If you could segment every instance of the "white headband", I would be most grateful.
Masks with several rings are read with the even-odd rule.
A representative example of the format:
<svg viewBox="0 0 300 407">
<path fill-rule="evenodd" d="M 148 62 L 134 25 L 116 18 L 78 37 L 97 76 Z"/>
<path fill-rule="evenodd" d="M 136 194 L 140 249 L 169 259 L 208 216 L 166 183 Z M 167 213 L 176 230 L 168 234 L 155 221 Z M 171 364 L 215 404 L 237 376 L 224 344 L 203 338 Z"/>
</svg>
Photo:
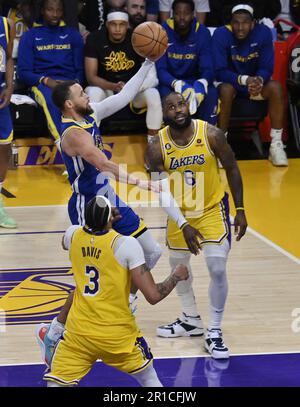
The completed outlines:
<svg viewBox="0 0 300 407">
<path fill-rule="evenodd" d="M 101 195 L 97 195 L 96 197 L 96 201 L 98 205 L 98 206 L 102 207 L 101 203 L 99 206 L 98 201 L 98 197 L 100 201 L 100 199 L 103 199 L 107 206 L 108 206 L 109 210 L 108 216 L 106 222 L 106 223 L 110 220 L 112 208 L 111 209 L 111 204 L 110 202 L 105 196 Z"/>
<path fill-rule="evenodd" d="M 232 9 L 232 14 L 233 14 L 238 11 L 240 10 L 244 10 L 248 11 L 253 17 L 254 10 L 250 5 L 244 4 L 239 4 L 235 6 Z"/>
<path fill-rule="evenodd" d="M 114 12 L 110 12 L 107 16 L 107 22 L 109 22 L 115 20 L 119 20 L 128 22 L 129 21 L 128 14 L 124 12 L 121 12 L 118 11 Z"/>
</svg>

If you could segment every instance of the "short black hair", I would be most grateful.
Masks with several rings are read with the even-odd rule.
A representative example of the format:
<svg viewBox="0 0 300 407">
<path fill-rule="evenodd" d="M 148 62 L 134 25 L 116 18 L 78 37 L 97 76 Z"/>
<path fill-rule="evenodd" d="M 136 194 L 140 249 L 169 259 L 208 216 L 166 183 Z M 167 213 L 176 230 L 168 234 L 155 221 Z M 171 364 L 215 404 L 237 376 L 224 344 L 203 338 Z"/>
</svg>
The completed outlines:
<svg viewBox="0 0 300 407">
<path fill-rule="evenodd" d="M 174 91 L 172 91 L 166 95 L 162 98 L 162 106 L 163 108 L 168 98 L 172 95 L 177 95 L 181 96 L 182 99 L 184 99 L 183 95 L 181 93 Z"/>
<path fill-rule="evenodd" d="M 70 99 L 70 87 L 78 83 L 76 80 L 70 80 L 62 82 L 55 86 L 52 93 L 52 101 L 54 102 L 55 106 L 61 110 L 65 109 L 64 108 L 64 105 L 66 100 Z"/>
<path fill-rule="evenodd" d="M 193 0 L 174 0 L 173 4 L 172 2 L 172 7 L 173 13 L 175 9 L 177 5 L 178 4 L 182 4 L 180 3 L 186 4 L 190 6 L 192 13 L 195 9 L 195 5 Z"/>
<path fill-rule="evenodd" d="M 111 208 L 106 198 L 100 195 L 97 195 L 91 199 L 88 203 L 85 208 L 85 219 L 86 227 L 92 232 L 101 232 L 105 227 L 109 221 L 111 210 Z"/>
</svg>

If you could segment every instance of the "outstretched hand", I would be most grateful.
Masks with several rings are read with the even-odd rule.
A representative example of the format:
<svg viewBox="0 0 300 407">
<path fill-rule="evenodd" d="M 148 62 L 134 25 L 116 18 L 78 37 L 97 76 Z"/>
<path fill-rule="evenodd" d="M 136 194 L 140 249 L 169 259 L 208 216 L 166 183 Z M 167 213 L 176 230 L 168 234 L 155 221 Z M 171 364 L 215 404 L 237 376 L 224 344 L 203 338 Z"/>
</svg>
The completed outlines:
<svg viewBox="0 0 300 407">
<path fill-rule="evenodd" d="M 237 234 L 236 241 L 238 241 L 245 235 L 247 227 L 247 222 L 245 214 L 245 212 L 241 210 L 242 211 L 238 210 L 234 220 L 234 232 L 236 236 Z"/>
<path fill-rule="evenodd" d="M 184 237 L 186 243 L 189 249 L 192 254 L 197 255 L 200 253 L 201 247 L 201 241 L 205 239 L 204 238 L 197 229 L 188 224 L 186 224 L 183 228 L 182 230 Z"/>
</svg>

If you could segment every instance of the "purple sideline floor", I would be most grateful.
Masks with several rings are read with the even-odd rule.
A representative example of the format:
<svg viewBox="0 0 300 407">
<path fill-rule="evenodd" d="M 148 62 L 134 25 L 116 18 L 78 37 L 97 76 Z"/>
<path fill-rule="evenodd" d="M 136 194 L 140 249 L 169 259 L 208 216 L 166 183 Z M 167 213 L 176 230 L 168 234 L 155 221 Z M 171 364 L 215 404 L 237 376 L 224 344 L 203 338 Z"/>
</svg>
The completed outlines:
<svg viewBox="0 0 300 407">
<path fill-rule="evenodd" d="M 201 357 L 156 359 L 154 363 L 161 381 L 165 387 L 300 387 L 300 353 L 290 353 L 288 354 L 248 355 L 238 356 L 233 356 L 227 361 L 221 360 L 217 361 L 209 357 Z M 16 365 L 12 366 L 0 366 L 0 387 L 43 387 L 47 384 L 41 379 L 45 368 L 44 365 Z M 134 387 L 138 386 L 134 379 L 101 363 L 96 364 L 88 375 L 81 381 L 80 386 L 85 387 Z"/>
</svg>

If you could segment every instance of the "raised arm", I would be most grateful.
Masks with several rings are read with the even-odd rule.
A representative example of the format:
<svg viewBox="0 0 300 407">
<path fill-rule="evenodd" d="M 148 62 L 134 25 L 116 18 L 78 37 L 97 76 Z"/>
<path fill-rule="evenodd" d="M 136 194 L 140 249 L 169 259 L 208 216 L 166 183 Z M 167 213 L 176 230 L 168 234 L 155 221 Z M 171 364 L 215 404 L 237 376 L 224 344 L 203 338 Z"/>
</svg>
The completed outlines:
<svg viewBox="0 0 300 407">
<path fill-rule="evenodd" d="M 138 72 L 128 81 L 119 93 L 109 97 L 98 103 L 90 103 L 96 115 L 98 123 L 103 119 L 115 113 L 123 108 L 132 101 L 138 92 L 147 74 L 153 65 L 155 63 L 147 59 L 142 65 Z"/>
<path fill-rule="evenodd" d="M 241 175 L 233 152 L 227 141 L 223 131 L 213 126 L 209 125 L 208 130 L 208 138 L 210 146 L 216 157 L 219 158 L 225 170 L 230 189 L 234 202 L 236 210 L 236 214 L 234 222 L 235 229 L 235 233 L 237 236 L 236 240 L 240 240 L 246 232 L 247 226 L 247 222 L 244 209 L 243 196 L 243 185 Z"/>
</svg>

